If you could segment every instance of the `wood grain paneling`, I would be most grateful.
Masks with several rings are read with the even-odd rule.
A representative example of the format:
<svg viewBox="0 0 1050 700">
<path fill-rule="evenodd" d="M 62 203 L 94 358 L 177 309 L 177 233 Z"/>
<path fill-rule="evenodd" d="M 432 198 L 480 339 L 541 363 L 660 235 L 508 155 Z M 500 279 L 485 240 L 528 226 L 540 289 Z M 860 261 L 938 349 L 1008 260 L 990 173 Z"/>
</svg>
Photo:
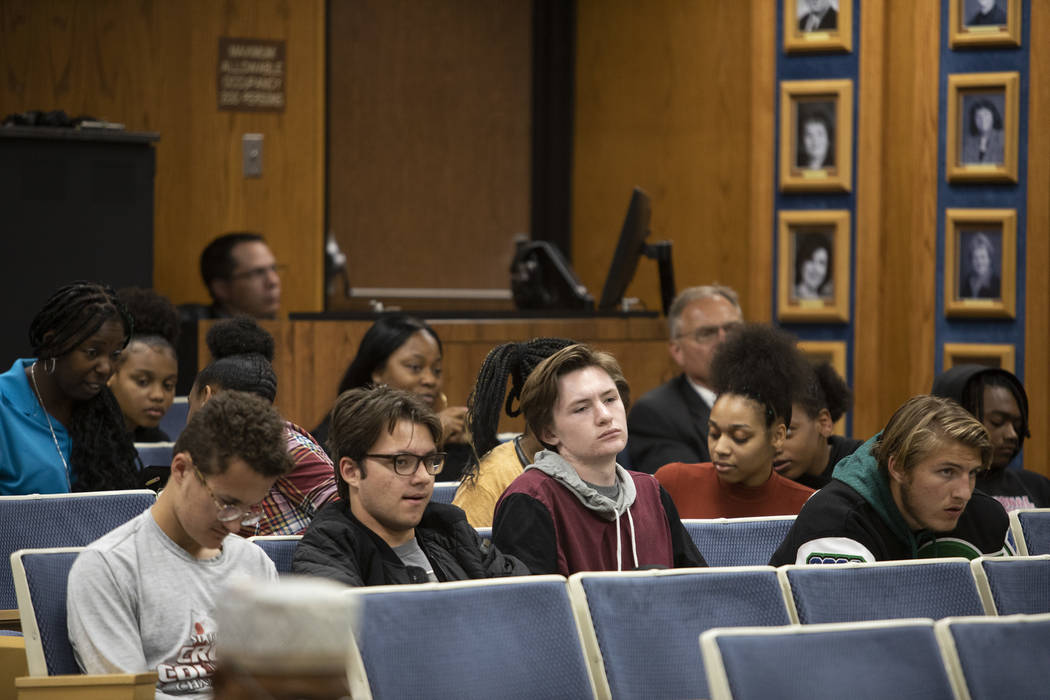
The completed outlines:
<svg viewBox="0 0 1050 700">
<path fill-rule="evenodd" d="M 937 112 L 940 9 L 936 2 L 861 2 L 861 38 L 858 135 L 857 245 L 854 366 L 855 413 L 853 434 L 867 437 L 880 430 L 895 409 L 911 395 L 928 392 L 932 384 L 934 363 L 937 174 Z"/>
<path fill-rule="evenodd" d="M 1050 3 L 1034 0 L 1031 4 L 1029 102 L 1027 228 L 1027 260 L 1018 263 L 1027 265 L 1026 273 L 1025 366 L 1025 382 L 1030 403 L 1030 428 L 1032 437 L 1024 443 L 1024 468 L 1050 476 L 1050 395 L 1046 390 L 1050 385 L 1050 306 L 1050 277 L 1046 274 L 1050 266 L 1050 133 L 1042 126 L 1050 122 Z"/>
<path fill-rule="evenodd" d="M 652 197 L 652 240 L 672 239 L 677 288 L 720 281 L 740 291 L 745 312 L 751 318 L 769 318 L 768 282 L 752 285 L 756 269 L 766 276 L 761 248 L 772 245 L 751 229 L 757 224 L 768 237 L 772 217 L 756 222 L 762 212 L 751 210 L 754 178 L 769 178 L 762 170 L 753 172 L 753 151 L 771 140 L 771 130 L 754 145 L 751 138 L 769 125 L 772 93 L 761 94 L 771 83 L 771 57 L 761 66 L 767 74 L 752 88 L 752 3 L 682 2 L 678 0 L 578 0 L 576 102 L 573 191 L 573 261 L 581 280 L 596 296 L 601 291 L 633 186 L 641 186 Z M 643 260 L 627 295 L 642 298 L 650 309 L 659 309 L 659 289 L 655 263 Z M 761 103 L 754 129 L 751 99 L 757 95 Z M 771 31 L 761 31 L 769 52 L 773 51 Z M 761 12 L 767 22 L 772 12 Z"/>
<path fill-rule="evenodd" d="M 498 344 L 541 337 L 563 337 L 585 342 L 612 353 L 618 360 L 631 386 L 632 397 L 637 397 L 673 376 L 674 372 L 667 350 L 666 329 L 661 319 L 649 318 L 604 319 L 492 320 L 488 321 L 428 320 L 443 344 L 444 391 L 451 405 L 465 405 L 482 362 L 489 351 Z M 260 324 L 274 336 L 276 347 L 274 365 L 279 381 L 276 404 L 286 418 L 311 430 L 320 422 L 333 403 L 339 383 L 371 321 L 298 321 L 267 321 Z M 501 430 L 522 430 L 524 423 L 504 417 Z M 202 341 L 199 349 L 200 367 L 207 365 L 208 353 Z M 201 339 L 212 322 L 203 322 Z"/>
<path fill-rule="evenodd" d="M 320 310 L 322 303 L 324 84 L 324 0 L 189 0 L 176 2 L 27 0 L 0 2 L 0 114 L 36 109 L 62 109 L 71 115 L 89 114 L 125 124 L 129 130 L 159 131 L 156 174 L 154 280 L 156 288 L 178 302 L 208 300 L 198 272 L 199 252 L 212 237 L 231 229 L 260 230 L 268 239 L 278 259 L 289 267 L 283 278 L 283 311 Z M 286 110 L 282 113 L 219 112 L 215 88 L 219 36 L 277 39 L 286 41 Z M 241 174 L 241 136 L 245 133 L 264 134 L 264 177 L 247 181 Z"/>
<path fill-rule="evenodd" d="M 467 288 L 508 288 L 514 234 L 529 233 L 530 199 L 531 2 L 491 2 L 487 0 L 331 0 L 329 18 L 331 43 L 329 85 L 329 225 L 348 257 L 349 278 L 354 287 Z M 344 301 L 332 298 L 330 308 L 342 308 Z"/>
</svg>

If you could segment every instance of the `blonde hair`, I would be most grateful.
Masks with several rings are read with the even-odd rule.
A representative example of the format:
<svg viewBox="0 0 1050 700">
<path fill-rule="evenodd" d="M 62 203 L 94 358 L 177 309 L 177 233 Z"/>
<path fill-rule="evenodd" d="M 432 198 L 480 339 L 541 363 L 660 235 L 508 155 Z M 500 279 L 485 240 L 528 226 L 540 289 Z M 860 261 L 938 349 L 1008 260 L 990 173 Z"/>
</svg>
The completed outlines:
<svg viewBox="0 0 1050 700">
<path fill-rule="evenodd" d="M 888 477 L 889 459 L 893 457 L 899 470 L 907 472 L 932 453 L 944 447 L 946 442 L 958 443 L 974 449 L 979 453 L 982 469 L 986 469 L 990 466 L 993 450 L 989 435 L 983 424 L 954 400 L 931 395 L 919 395 L 908 400 L 894 413 L 873 450 L 881 475 Z"/>
</svg>

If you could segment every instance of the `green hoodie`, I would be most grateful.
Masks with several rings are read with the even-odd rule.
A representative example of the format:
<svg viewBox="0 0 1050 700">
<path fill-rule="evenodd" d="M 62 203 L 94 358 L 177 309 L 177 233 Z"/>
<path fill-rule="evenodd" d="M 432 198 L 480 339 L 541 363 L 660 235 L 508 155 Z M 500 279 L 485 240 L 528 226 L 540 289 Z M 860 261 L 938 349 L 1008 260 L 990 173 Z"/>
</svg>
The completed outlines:
<svg viewBox="0 0 1050 700">
<path fill-rule="evenodd" d="M 845 458 L 836 465 L 833 476 L 856 490 L 874 509 L 894 534 L 908 544 L 913 558 L 917 557 L 918 544 L 916 537 L 898 509 L 890 490 L 888 480 L 879 471 L 877 461 L 872 451 L 881 436 L 881 432 L 865 442 L 852 454 Z"/>
</svg>

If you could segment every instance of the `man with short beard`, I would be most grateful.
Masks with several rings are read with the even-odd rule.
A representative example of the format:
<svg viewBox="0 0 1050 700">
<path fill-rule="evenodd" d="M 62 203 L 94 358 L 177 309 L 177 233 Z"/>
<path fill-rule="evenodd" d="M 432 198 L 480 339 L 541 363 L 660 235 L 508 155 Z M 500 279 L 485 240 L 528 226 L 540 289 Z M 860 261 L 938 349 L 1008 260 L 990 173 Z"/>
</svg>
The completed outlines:
<svg viewBox="0 0 1050 700">
<path fill-rule="evenodd" d="M 774 566 L 786 564 L 822 564 L 895 560 L 1008 554 L 1004 543 L 1009 522 L 1005 510 L 994 498 L 974 489 L 978 473 L 989 468 L 992 458 L 992 445 L 985 427 L 955 401 L 923 394 L 909 400 L 897 410 L 882 433 L 869 440 L 836 467 L 833 480 L 808 501 L 769 563 Z"/>
</svg>

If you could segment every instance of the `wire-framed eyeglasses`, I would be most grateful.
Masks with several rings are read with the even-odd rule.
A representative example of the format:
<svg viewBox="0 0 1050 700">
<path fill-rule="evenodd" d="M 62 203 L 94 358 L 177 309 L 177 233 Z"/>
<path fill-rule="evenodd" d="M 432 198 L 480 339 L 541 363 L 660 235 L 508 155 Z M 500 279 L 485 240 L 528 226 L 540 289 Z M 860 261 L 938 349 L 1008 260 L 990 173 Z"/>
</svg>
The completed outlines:
<svg viewBox="0 0 1050 700">
<path fill-rule="evenodd" d="M 229 522 L 239 519 L 242 526 L 252 526 L 257 524 L 263 516 L 262 510 L 257 506 L 245 506 L 223 503 L 215 496 L 205 477 L 194 464 L 194 471 L 197 477 L 206 490 L 218 509 L 217 518 L 220 522 Z"/>
<path fill-rule="evenodd" d="M 719 325 L 701 326 L 690 332 L 680 333 L 674 337 L 678 339 L 687 337 L 691 338 L 698 343 L 708 343 L 718 338 L 721 333 L 728 334 L 742 327 L 744 323 L 738 321 L 734 321 Z"/>
<path fill-rule="evenodd" d="M 396 474 L 403 476 L 412 476 L 418 469 L 421 461 L 429 474 L 435 475 L 441 472 L 446 458 L 446 452 L 435 452 L 422 456 L 409 453 L 377 454 L 365 454 L 364 457 L 383 460 L 391 466 Z"/>
</svg>

